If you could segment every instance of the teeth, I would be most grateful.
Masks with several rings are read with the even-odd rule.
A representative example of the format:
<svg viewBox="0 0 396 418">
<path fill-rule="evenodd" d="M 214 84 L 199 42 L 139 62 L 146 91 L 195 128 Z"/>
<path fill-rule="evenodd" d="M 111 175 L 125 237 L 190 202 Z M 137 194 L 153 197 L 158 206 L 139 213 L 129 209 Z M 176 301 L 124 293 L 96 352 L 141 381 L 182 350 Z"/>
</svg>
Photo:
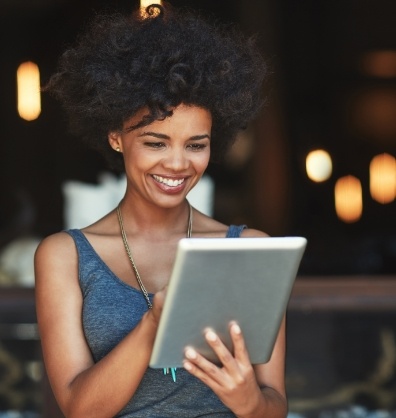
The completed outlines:
<svg viewBox="0 0 396 418">
<path fill-rule="evenodd" d="M 175 187 L 183 183 L 184 181 L 184 179 L 174 179 L 174 180 L 166 178 L 160 177 L 162 176 L 153 175 L 153 178 L 157 181 L 171 187 Z"/>
</svg>

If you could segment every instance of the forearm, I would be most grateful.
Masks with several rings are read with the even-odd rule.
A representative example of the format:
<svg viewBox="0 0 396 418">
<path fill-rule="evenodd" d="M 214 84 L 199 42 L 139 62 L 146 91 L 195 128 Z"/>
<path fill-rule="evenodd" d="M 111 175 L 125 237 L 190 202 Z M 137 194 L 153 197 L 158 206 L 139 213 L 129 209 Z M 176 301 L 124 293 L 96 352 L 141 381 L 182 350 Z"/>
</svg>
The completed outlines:
<svg viewBox="0 0 396 418">
<path fill-rule="evenodd" d="M 250 405 L 250 410 L 243 414 L 237 414 L 236 416 L 239 418 L 286 418 L 288 410 L 287 402 L 286 398 L 274 389 L 269 387 L 264 387 L 257 394 L 257 396 L 252 395 L 252 401 Z"/>
<path fill-rule="evenodd" d="M 150 315 L 146 314 L 136 328 L 121 341 L 112 351 L 96 364 L 77 375 L 67 388 L 67 393 L 60 399 L 61 407 L 67 418 L 91 418 L 110 418 L 117 414 L 133 396 L 148 366 L 156 330 L 156 326 Z"/>
</svg>

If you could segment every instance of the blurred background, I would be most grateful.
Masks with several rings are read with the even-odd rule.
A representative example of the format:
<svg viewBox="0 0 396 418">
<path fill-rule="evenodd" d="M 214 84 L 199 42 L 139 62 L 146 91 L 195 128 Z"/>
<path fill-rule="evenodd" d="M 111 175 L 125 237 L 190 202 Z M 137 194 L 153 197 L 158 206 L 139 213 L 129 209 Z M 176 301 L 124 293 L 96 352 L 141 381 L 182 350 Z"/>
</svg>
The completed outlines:
<svg viewBox="0 0 396 418">
<path fill-rule="evenodd" d="M 223 223 L 245 223 L 275 236 L 302 235 L 308 238 L 308 245 L 289 305 L 288 318 L 287 382 L 291 414 L 307 417 L 364 416 L 383 413 L 390 417 L 396 409 L 396 7 L 395 0 L 215 0 L 170 0 L 171 5 L 191 7 L 224 22 L 235 22 L 247 35 L 255 35 L 271 70 L 263 91 L 268 100 L 259 116 L 241 136 L 224 162 L 210 167 L 208 172 L 214 188 L 210 211 Z M 85 193 L 87 207 L 102 193 L 114 199 L 122 185 L 122 178 L 108 170 L 102 158 L 84 147 L 68 133 L 66 120 L 58 104 L 45 94 L 40 96 L 40 108 L 30 113 L 22 110 L 23 71 L 30 71 L 43 86 L 56 68 L 58 58 L 95 13 L 102 10 L 129 12 L 139 7 L 139 1 L 109 0 L 0 0 L 1 65 L 0 70 L 1 134 L 0 141 L 0 417 L 61 417 L 54 403 L 42 366 L 39 339 L 35 322 L 32 257 L 40 238 L 69 226 L 73 193 Z"/>
</svg>

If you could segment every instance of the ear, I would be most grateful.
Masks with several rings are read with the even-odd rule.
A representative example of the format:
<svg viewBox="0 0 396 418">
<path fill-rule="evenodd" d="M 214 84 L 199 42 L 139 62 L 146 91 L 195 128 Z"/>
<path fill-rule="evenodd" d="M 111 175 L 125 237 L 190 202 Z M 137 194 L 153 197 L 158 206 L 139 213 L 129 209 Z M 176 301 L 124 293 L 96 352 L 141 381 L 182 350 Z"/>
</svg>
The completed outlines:
<svg viewBox="0 0 396 418">
<path fill-rule="evenodd" d="M 110 145 L 114 150 L 118 152 L 122 152 L 122 147 L 121 134 L 118 132 L 110 132 L 108 135 L 108 140 Z"/>
</svg>

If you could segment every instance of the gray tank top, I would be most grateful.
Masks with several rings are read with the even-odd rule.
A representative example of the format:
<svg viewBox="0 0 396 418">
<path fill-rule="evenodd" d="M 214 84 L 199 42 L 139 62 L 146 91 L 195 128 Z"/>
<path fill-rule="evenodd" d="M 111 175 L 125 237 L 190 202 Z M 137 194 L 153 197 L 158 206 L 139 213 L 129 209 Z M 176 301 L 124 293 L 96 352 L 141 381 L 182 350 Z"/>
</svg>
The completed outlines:
<svg viewBox="0 0 396 418">
<path fill-rule="evenodd" d="M 82 323 L 86 339 L 92 353 L 95 362 L 97 362 L 113 349 L 138 323 L 148 308 L 145 299 L 140 291 L 122 281 L 109 268 L 99 256 L 81 231 L 76 229 L 66 231 L 74 240 L 78 252 L 79 268 L 79 281 L 83 297 Z M 172 379 L 171 374 L 164 374 L 163 370 L 148 368 L 134 396 L 115 417 L 163 418 L 183 417 L 183 418 L 208 416 L 213 417 L 234 417 L 233 413 L 222 403 L 212 390 L 182 368 L 176 370 L 176 383 Z M 227 233 L 227 237 L 238 238 L 246 225 L 239 226 L 231 225 Z M 154 294 L 149 294 L 151 300 Z"/>
</svg>

